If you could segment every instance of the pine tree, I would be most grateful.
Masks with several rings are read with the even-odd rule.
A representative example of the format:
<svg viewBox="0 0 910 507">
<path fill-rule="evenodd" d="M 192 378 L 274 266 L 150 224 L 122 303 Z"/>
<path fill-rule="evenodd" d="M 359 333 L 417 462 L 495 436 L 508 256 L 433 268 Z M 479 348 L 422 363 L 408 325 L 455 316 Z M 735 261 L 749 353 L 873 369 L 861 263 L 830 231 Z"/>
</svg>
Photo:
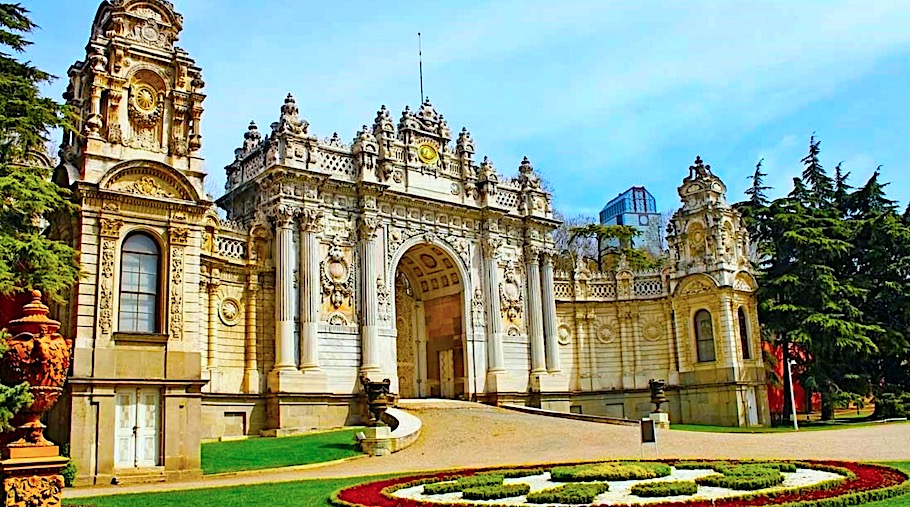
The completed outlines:
<svg viewBox="0 0 910 507">
<path fill-rule="evenodd" d="M 842 169 L 842 162 L 835 167 L 835 174 L 834 181 L 835 187 L 833 197 L 833 201 L 835 206 L 841 213 L 845 213 L 849 194 L 852 187 L 847 182 L 851 173 L 848 172 L 844 173 Z"/>
<path fill-rule="evenodd" d="M 764 177 L 768 175 L 762 171 L 763 159 L 760 159 L 756 165 L 753 175 L 748 178 L 753 181 L 751 187 L 744 192 L 749 197 L 748 202 L 752 208 L 758 209 L 767 206 L 768 200 L 765 191 L 770 189 L 770 187 L 764 185 Z"/>
<path fill-rule="evenodd" d="M 30 152 L 43 149 L 52 128 L 70 128 L 67 109 L 51 99 L 40 96 L 39 85 L 53 79 L 49 74 L 14 58 L 10 53 L 21 52 L 31 43 L 24 36 L 36 27 L 28 17 L 28 11 L 17 4 L 0 3 L 0 197 L 0 295 L 5 296 L 32 289 L 39 289 L 56 301 L 62 301 L 61 292 L 75 284 L 79 271 L 76 251 L 68 246 L 49 239 L 43 234 L 43 225 L 51 214 L 71 212 L 75 207 L 69 200 L 69 192 L 51 182 L 48 168 L 36 167 L 28 162 Z M 0 386 L 0 430 L 5 429 L 11 416 L 29 401 L 27 386 Z M 5 339 L 0 338 L 0 346 L 5 349 Z"/>
<path fill-rule="evenodd" d="M 634 238 L 642 233 L 634 227 L 626 225 L 608 225 L 592 223 L 583 226 L 570 228 L 570 244 L 580 238 L 596 237 L 598 245 L 605 240 L 615 239 L 619 242 L 619 247 L 607 255 L 601 262 L 610 268 L 615 267 L 620 259 L 624 257 L 630 268 L 637 270 L 654 268 L 660 264 L 660 260 L 654 259 L 647 251 L 634 247 Z"/>
<path fill-rule="evenodd" d="M 807 203 L 814 206 L 821 206 L 827 203 L 834 193 L 833 182 L 824 169 L 819 160 L 820 141 L 815 140 L 814 133 L 810 139 L 809 153 L 801 160 L 805 167 L 802 174 L 802 179 L 808 189 L 807 199 Z"/>
</svg>

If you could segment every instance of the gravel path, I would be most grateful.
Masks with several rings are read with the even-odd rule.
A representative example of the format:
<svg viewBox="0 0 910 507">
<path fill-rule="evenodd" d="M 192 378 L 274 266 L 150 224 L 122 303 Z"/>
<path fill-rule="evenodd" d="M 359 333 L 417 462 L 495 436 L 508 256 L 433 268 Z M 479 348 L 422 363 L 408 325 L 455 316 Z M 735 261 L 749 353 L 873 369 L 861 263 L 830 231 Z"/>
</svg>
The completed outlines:
<svg viewBox="0 0 910 507">
<path fill-rule="evenodd" d="M 531 415 L 473 403 L 442 402 L 409 404 L 407 410 L 423 420 L 423 430 L 419 439 L 411 447 L 387 457 L 360 459 L 313 469 L 265 473 L 261 475 L 210 478 L 192 482 L 176 482 L 147 485 L 83 488 L 65 491 L 66 498 L 108 494 L 171 490 L 320 478 L 363 476 L 378 474 L 452 468 L 623 458 L 642 458 L 638 428 Z M 659 456 L 651 446 L 645 450 L 644 458 L 750 458 L 876 460 L 910 460 L 910 424 L 890 424 L 878 426 L 811 432 L 758 434 L 710 433 L 664 430 L 658 432 Z"/>
</svg>

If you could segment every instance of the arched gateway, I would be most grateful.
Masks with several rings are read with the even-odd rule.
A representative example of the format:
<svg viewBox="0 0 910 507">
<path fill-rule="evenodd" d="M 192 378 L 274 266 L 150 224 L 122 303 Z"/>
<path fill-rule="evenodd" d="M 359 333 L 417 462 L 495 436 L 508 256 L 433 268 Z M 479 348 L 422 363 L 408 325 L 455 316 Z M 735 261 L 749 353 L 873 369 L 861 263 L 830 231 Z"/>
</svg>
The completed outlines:
<svg viewBox="0 0 910 507">
<path fill-rule="evenodd" d="M 468 343 L 468 332 L 471 327 L 469 300 L 466 296 L 467 269 L 441 245 L 422 243 L 407 249 L 396 264 L 394 280 L 394 321 L 396 332 L 396 345 L 398 392 L 402 398 L 421 398 L 432 397 L 469 399 L 476 391 L 475 374 L 476 358 Z"/>
</svg>

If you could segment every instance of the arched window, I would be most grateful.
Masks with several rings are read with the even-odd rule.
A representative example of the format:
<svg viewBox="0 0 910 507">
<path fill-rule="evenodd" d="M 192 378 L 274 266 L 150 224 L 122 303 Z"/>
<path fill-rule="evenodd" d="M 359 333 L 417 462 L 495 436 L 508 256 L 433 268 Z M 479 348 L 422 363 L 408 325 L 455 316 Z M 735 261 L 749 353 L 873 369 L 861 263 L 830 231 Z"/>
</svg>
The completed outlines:
<svg viewBox="0 0 910 507">
<path fill-rule="evenodd" d="M 742 353 L 743 359 L 751 359 L 751 354 L 747 317 L 743 307 L 739 307 L 738 311 L 739 331 L 742 349 Z"/>
<path fill-rule="evenodd" d="M 705 362 L 716 361 L 712 318 L 710 313 L 703 309 L 696 312 L 694 320 L 695 326 L 697 357 L 699 362 Z"/>
<path fill-rule="evenodd" d="M 147 234 L 137 233 L 129 236 L 123 244 L 122 256 L 119 307 L 119 323 L 118 330 L 122 332 L 145 333 L 160 333 L 160 319 L 158 314 L 159 300 L 159 273 L 161 253 L 158 244 Z"/>
</svg>

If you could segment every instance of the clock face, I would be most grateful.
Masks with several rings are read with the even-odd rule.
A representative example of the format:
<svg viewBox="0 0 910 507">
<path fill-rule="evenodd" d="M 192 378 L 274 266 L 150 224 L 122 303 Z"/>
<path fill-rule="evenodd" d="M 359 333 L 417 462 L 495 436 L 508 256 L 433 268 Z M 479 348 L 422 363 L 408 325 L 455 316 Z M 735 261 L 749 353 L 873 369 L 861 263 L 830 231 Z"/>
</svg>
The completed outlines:
<svg viewBox="0 0 910 507">
<path fill-rule="evenodd" d="M 429 144 L 423 144 L 418 147 L 417 153 L 419 158 L 423 163 L 428 164 L 432 163 L 436 161 L 438 157 L 438 153 L 435 147 Z"/>
<path fill-rule="evenodd" d="M 643 226 L 644 226 L 648 225 L 649 221 L 649 217 L 646 215 L 640 215 L 639 218 L 639 224 Z"/>
</svg>

